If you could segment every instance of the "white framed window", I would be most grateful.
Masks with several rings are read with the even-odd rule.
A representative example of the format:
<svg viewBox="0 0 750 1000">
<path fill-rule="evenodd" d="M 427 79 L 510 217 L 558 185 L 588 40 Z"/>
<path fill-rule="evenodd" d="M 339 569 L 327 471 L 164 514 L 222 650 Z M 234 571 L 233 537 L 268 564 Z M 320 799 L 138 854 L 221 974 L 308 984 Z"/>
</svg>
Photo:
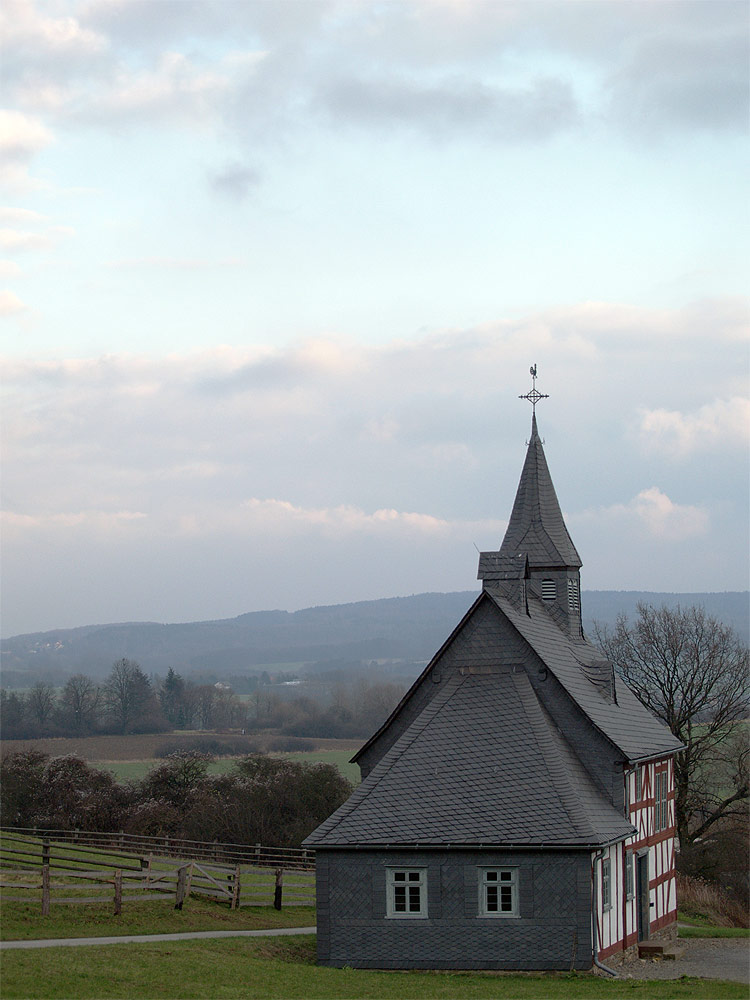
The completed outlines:
<svg viewBox="0 0 750 1000">
<path fill-rule="evenodd" d="M 543 579 L 541 585 L 541 594 L 543 601 L 552 602 L 556 600 L 556 582 L 552 579 Z"/>
<path fill-rule="evenodd" d="M 487 917 L 519 917 L 518 868 L 479 868 L 480 896 L 479 915 Z"/>
<path fill-rule="evenodd" d="M 612 904 L 611 889 L 611 861 L 605 858 L 602 862 L 602 906 L 605 911 L 610 909 Z"/>
<path fill-rule="evenodd" d="M 637 765 L 635 771 L 635 801 L 640 802 L 642 798 L 643 790 L 643 783 L 642 779 L 643 773 L 643 769 L 641 765 Z"/>
<path fill-rule="evenodd" d="M 656 833 L 667 829 L 668 823 L 668 802 L 667 798 L 668 790 L 668 775 L 667 771 L 659 771 L 655 773 L 654 822 L 654 829 Z"/>
<path fill-rule="evenodd" d="M 580 609 L 580 598 L 579 585 L 576 579 L 568 578 L 568 600 L 569 610 L 572 612 L 578 612 Z"/>
<path fill-rule="evenodd" d="M 422 918 L 427 917 L 427 869 L 423 868 L 406 869 L 402 868 L 388 868 L 386 876 L 386 913 L 387 917 L 404 918 Z"/>
<path fill-rule="evenodd" d="M 625 854 L 625 894 L 627 900 L 633 900 L 635 893 L 635 853 L 628 850 Z"/>
</svg>

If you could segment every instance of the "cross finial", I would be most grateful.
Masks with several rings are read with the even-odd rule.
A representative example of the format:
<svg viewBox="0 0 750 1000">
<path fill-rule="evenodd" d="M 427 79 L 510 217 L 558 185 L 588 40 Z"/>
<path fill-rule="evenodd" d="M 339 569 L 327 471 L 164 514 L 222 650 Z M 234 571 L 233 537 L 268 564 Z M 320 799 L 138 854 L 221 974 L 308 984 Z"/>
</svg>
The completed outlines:
<svg viewBox="0 0 750 1000">
<path fill-rule="evenodd" d="M 519 396 L 518 398 L 530 400 L 535 413 L 535 405 L 542 399 L 549 398 L 547 394 L 542 394 L 536 389 L 537 369 L 537 365 L 535 364 L 530 367 L 530 373 L 532 377 L 532 389 L 527 394 Z"/>
</svg>

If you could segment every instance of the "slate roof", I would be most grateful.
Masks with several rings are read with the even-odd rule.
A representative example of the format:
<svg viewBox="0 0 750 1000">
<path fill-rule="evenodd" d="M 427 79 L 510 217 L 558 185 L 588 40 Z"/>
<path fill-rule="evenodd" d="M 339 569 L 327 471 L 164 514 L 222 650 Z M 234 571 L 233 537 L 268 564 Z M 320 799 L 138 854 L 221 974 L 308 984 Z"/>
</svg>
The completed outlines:
<svg viewBox="0 0 750 1000">
<path fill-rule="evenodd" d="M 527 615 L 504 597 L 498 588 L 486 587 L 485 591 L 537 654 L 595 726 L 631 761 L 679 750 L 683 746 L 665 725 L 647 710 L 618 676 L 614 675 L 614 698 L 607 697 L 597 675 L 600 670 L 611 670 L 610 664 L 602 660 L 601 651 L 587 641 L 567 637 L 557 626 L 540 600 L 530 594 Z"/>
<path fill-rule="evenodd" d="M 531 567 L 581 567 L 581 560 L 566 528 L 547 464 L 535 417 L 533 415 L 531 436 L 507 530 L 498 552 L 481 553 L 479 576 L 494 569 L 496 563 L 526 553 Z"/>
<path fill-rule="evenodd" d="M 632 825 L 607 802 L 539 702 L 524 670 L 485 674 L 452 674 L 425 709 L 381 760 L 344 805 L 305 840 L 306 847 L 418 844 L 424 845 L 589 846 L 616 842 L 634 833 Z"/>
</svg>

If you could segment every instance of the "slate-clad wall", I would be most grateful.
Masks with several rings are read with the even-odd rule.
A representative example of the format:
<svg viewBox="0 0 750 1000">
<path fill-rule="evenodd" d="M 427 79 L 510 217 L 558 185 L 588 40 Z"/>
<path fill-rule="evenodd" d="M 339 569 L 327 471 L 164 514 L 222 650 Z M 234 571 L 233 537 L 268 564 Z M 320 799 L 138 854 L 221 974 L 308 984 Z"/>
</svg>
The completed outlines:
<svg viewBox="0 0 750 1000">
<path fill-rule="evenodd" d="M 572 958 L 577 969 L 591 967 L 590 858 L 586 851 L 363 851 L 317 850 L 317 943 L 319 964 L 363 968 L 570 969 Z M 421 919 L 386 918 L 386 866 L 427 867 L 428 917 Z M 520 915 L 516 918 L 479 917 L 479 867 L 518 866 Z"/>
</svg>

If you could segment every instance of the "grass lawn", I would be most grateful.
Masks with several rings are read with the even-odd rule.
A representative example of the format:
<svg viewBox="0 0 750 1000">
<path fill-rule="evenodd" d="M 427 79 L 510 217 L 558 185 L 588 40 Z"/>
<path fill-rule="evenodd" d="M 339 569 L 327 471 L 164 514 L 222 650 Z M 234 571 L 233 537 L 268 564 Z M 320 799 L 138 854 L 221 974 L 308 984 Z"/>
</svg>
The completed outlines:
<svg viewBox="0 0 750 1000">
<path fill-rule="evenodd" d="M 747 997 L 744 984 L 686 978 L 673 981 L 606 980 L 589 974 L 510 974 L 434 972 L 383 972 L 364 970 L 318 968 L 315 964 L 315 941 L 311 936 L 276 939 L 233 939 L 47 949 L 3 952 L 2 998 L 23 998 L 27 1000 L 137 998 L 156 1000 L 211 998 L 310 1000 L 343 1000 L 435 998 L 487 998 L 493 1000 L 536 998 L 564 998 L 571 1000 L 590 998 L 641 997 L 647 1000 L 688 997 L 716 1000 Z"/>
<path fill-rule="evenodd" d="M 686 924 L 690 926 L 678 926 L 678 935 L 681 938 L 750 938 L 750 928 L 742 927 L 728 927 L 715 925 L 707 915 L 694 913 L 687 913 L 682 910 L 678 910 L 678 921 L 680 925 Z"/>
<path fill-rule="evenodd" d="M 353 751 L 335 750 L 329 751 L 274 753 L 270 756 L 286 757 L 292 760 L 311 763 L 320 762 L 333 764 L 356 786 L 360 781 L 359 765 L 349 763 Z M 155 767 L 165 761 L 152 758 L 143 760 L 121 761 L 91 761 L 92 766 L 111 772 L 119 782 L 141 780 Z M 209 764 L 207 770 L 209 774 L 223 774 L 232 770 L 239 758 L 217 758 Z"/>
<path fill-rule="evenodd" d="M 693 925 L 688 927 L 678 927 L 678 936 L 681 938 L 750 938 L 750 929 L 746 928 L 726 927 Z"/>
<path fill-rule="evenodd" d="M 311 907 L 285 907 L 279 912 L 272 907 L 244 906 L 232 912 L 226 903 L 191 896 L 180 911 L 175 910 L 170 900 L 124 901 L 121 915 L 113 916 L 112 901 L 82 904 L 55 903 L 53 896 L 49 917 L 41 917 L 40 903 L 3 902 L 0 935 L 1 940 L 18 940 L 170 933 L 212 930 L 251 930 L 284 927 L 315 926 L 315 909 Z"/>
</svg>

